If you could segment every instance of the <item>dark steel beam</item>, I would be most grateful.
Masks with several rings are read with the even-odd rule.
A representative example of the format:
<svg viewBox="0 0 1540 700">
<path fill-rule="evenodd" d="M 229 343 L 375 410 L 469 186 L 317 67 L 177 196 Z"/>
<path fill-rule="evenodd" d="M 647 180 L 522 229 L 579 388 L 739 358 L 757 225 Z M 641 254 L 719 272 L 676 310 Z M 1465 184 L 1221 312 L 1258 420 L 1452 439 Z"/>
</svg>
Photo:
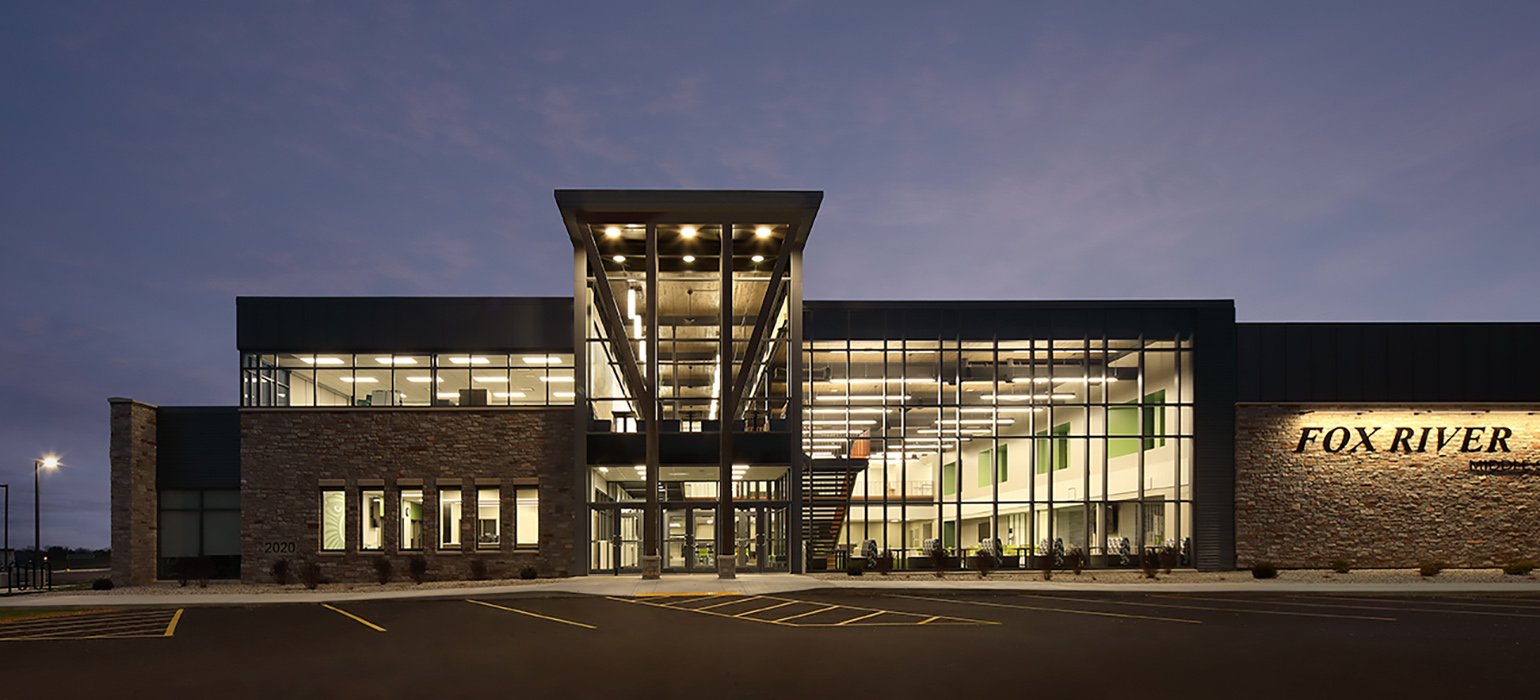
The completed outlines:
<svg viewBox="0 0 1540 700">
<path fill-rule="evenodd" d="M 735 395 L 741 397 L 744 393 L 751 373 L 757 363 L 760 346 L 763 341 L 769 319 L 775 308 L 779 293 L 779 288 L 790 262 L 793 245 L 789 237 L 782 242 L 769 282 L 745 350 L 744 361 L 733 384 Z M 735 420 L 741 407 L 735 406 L 733 416 Z"/>
<path fill-rule="evenodd" d="M 716 526 L 716 553 L 718 557 L 733 555 L 732 490 L 733 427 L 737 406 L 732 384 L 733 340 L 733 224 L 723 223 L 721 231 L 720 260 L 719 346 L 720 358 L 718 370 L 721 392 L 718 415 L 720 428 L 718 490 L 718 510 Z"/>
<path fill-rule="evenodd" d="M 587 257 L 589 267 L 596 283 L 601 320 L 610 339 L 610 344 L 618 355 L 622 373 L 637 404 L 651 403 L 653 395 L 649 392 L 640 374 L 637 360 L 626 337 L 624 324 L 619 320 L 619 309 L 602 263 L 602 256 L 592 236 L 583 231 L 576 222 L 568 221 L 568 229 L 576 231 L 574 237 L 582 241 Z M 583 303 L 580 298 L 573 303 Z"/>
<path fill-rule="evenodd" d="M 642 404 L 642 417 L 645 422 L 645 460 L 647 492 L 645 502 L 643 541 L 643 553 L 654 557 L 660 553 L 659 547 L 661 518 L 658 499 L 660 471 L 660 406 L 657 400 L 649 400 Z M 645 382 L 648 396 L 658 397 L 657 307 L 658 295 L 658 246 L 656 224 L 648 223 L 646 227 L 646 271 L 645 316 L 646 335 L 643 346 L 647 350 Z"/>
</svg>

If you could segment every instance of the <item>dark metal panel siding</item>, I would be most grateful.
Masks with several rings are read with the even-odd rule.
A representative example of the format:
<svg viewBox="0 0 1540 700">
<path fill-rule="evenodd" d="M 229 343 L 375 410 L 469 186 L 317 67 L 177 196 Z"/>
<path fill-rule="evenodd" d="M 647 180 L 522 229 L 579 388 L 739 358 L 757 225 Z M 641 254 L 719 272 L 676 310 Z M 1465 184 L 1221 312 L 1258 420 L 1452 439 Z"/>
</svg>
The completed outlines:
<svg viewBox="0 0 1540 700">
<path fill-rule="evenodd" d="M 1235 565 L 1235 414 L 1237 363 L 1237 329 L 1233 306 L 1227 309 L 1209 309 L 1193 312 L 1194 440 L 1193 515 L 1194 565 L 1201 570 L 1233 569 Z"/>
<path fill-rule="evenodd" d="M 246 352 L 316 351 L 337 352 L 412 352 L 516 350 L 571 351 L 573 300 L 568 297 L 242 297 L 237 299 L 237 348 Z"/>
<path fill-rule="evenodd" d="M 1257 377 L 1255 383 L 1245 378 L 1237 383 L 1238 400 L 1245 402 L 1380 402 L 1425 403 L 1448 402 L 1532 402 L 1540 400 L 1540 366 L 1525 359 L 1534 355 L 1540 342 L 1540 323 L 1280 323 L 1276 324 L 1240 324 L 1236 333 L 1244 340 L 1237 345 L 1238 377 Z"/>
<path fill-rule="evenodd" d="M 191 489 L 240 489 L 240 435 L 238 410 L 233 407 L 162 407 L 157 409 L 157 489 L 162 490 Z"/>
</svg>

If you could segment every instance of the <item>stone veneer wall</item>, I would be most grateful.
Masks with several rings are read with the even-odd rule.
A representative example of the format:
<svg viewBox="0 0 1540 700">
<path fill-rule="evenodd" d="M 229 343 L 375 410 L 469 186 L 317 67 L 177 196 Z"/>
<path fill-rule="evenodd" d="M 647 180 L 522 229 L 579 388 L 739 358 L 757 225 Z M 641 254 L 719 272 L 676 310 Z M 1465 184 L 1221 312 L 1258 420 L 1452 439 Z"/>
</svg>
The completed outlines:
<svg viewBox="0 0 1540 700">
<path fill-rule="evenodd" d="M 523 566 L 534 565 L 542 576 L 569 576 L 577 547 L 575 518 L 582 501 L 572 488 L 573 423 L 571 407 L 544 409 L 246 409 L 241 412 L 242 581 L 269 581 L 272 562 L 286 557 L 296 570 L 305 561 L 318 561 L 326 578 L 335 581 L 373 581 L 375 557 L 384 554 L 393 561 L 396 580 L 406 580 L 408 556 L 420 554 L 427 559 L 429 579 L 470 579 L 469 560 L 480 558 L 493 578 L 514 577 Z M 461 549 L 439 551 L 438 490 L 463 489 L 467 505 L 476 503 L 475 489 L 493 485 L 501 488 L 501 544 L 497 550 L 474 550 L 475 508 L 467 508 L 461 523 Z M 346 552 L 319 552 L 319 495 L 323 485 L 346 487 Z M 423 490 L 425 548 L 419 552 L 398 552 L 399 488 Z M 537 548 L 513 548 L 514 487 L 537 484 L 539 491 L 539 535 Z M 386 491 L 384 552 L 360 551 L 360 488 Z M 263 551 L 269 545 L 293 542 L 294 553 Z"/>
<path fill-rule="evenodd" d="M 1236 477 L 1237 563 L 1243 567 L 1262 560 L 1285 566 L 1322 567 L 1333 559 L 1344 559 L 1356 567 L 1406 567 L 1437 559 L 1456 566 L 1490 566 L 1518 560 L 1540 561 L 1540 418 L 1535 407 L 1428 406 L 1414 408 L 1294 404 L 1237 406 Z M 1416 428 L 1488 427 L 1472 445 L 1484 451 L 1461 452 L 1461 439 L 1435 451 L 1436 437 L 1424 452 L 1389 451 L 1396 426 Z M 1353 435 L 1348 447 L 1328 453 L 1318 439 L 1297 453 L 1303 427 L 1346 426 Z M 1472 460 L 1504 460 L 1535 463 L 1531 473 L 1481 474 L 1471 472 Z M 1492 426 L 1510 427 L 1514 435 L 1506 441 L 1511 452 L 1488 452 Z M 1359 429 L 1382 428 L 1372 437 L 1375 451 L 1351 450 Z"/>
<path fill-rule="evenodd" d="M 156 573 L 157 529 L 157 410 L 154 406 L 124 398 L 110 398 L 111 545 L 112 549 L 110 576 L 116 585 L 136 585 L 154 582 Z"/>
</svg>

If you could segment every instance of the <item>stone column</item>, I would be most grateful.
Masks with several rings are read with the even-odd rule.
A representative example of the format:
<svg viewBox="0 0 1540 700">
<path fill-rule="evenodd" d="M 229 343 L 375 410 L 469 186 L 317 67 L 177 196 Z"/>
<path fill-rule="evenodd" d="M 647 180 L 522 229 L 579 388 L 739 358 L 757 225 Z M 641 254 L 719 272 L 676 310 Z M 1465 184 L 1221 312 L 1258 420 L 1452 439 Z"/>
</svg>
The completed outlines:
<svg viewBox="0 0 1540 700">
<path fill-rule="evenodd" d="M 156 406 L 124 398 L 110 398 L 111 539 L 112 551 L 110 575 L 115 585 L 141 585 L 151 583 L 156 579 L 156 552 L 158 517 L 156 473 L 157 465 Z"/>
</svg>

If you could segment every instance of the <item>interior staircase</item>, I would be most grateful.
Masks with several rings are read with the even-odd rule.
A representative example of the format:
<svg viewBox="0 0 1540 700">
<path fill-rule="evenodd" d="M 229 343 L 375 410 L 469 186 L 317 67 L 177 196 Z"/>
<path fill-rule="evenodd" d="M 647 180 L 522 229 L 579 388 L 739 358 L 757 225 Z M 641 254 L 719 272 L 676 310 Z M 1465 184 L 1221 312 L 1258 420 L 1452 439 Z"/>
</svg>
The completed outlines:
<svg viewBox="0 0 1540 700">
<path fill-rule="evenodd" d="M 827 568 L 835 565 L 836 553 L 839 548 L 841 531 L 849 508 L 850 499 L 857 477 L 867 467 L 868 459 L 836 459 L 808 460 L 809 468 L 803 472 L 803 536 L 807 544 L 810 569 Z"/>
</svg>

